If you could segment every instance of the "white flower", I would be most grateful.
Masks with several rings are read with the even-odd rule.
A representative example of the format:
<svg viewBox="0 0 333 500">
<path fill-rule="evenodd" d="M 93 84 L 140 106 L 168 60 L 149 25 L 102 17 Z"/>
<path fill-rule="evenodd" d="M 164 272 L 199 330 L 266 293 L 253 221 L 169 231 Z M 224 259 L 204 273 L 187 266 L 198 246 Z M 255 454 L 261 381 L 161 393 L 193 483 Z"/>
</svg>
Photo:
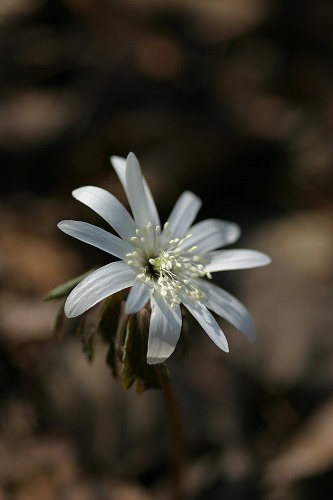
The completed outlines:
<svg viewBox="0 0 333 500">
<path fill-rule="evenodd" d="M 139 163 L 134 154 L 129 153 L 127 160 L 113 155 L 111 162 L 124 188 L 132 211 L 133 217 L 113 195 L 99 187 L 87 186 L 73 190 L 72 196 L 98 213 L 118 233 L 119 237 L 93 225 L 83 222 L 66 220 L 59 223 L 58 227 L 67 234 L 107 252 L 121 260 L 108 264 L 89 275 L 74 288 L 68 297 L 65 306 L 65 314 L 69 317 L 75 317 L 83 313 L 100 301 L 120 290 L 131 287 L 126 303 L 126 314 L 138 313 L 150 300 L 151 314 L 147 354 L 147 363 L 154 364 L 164 362 L 173 352 L 179 338 L 182 324 L 181 303 L 190 312 L 218 347 L 228 353 L 228 344 L 225 336 L 210 310 L 227 320 L 253 341 L 256 335 L 253 321 L 247 309 L 234 297 L 210 281 L 212 272 L 256 267 L 268 264 L 270 260 L 268 256 L 260 252 L 251 250 L 216 250 L 236 241 L 240 234 L 239 225 L 215 219 L 209 219 L 192 225 L 201 205 L 200 199 L 193 193 L 186 191 L 178 199 L 166 223 L 162 227 L 152 194 L 141 172 Z"/>
</svg>

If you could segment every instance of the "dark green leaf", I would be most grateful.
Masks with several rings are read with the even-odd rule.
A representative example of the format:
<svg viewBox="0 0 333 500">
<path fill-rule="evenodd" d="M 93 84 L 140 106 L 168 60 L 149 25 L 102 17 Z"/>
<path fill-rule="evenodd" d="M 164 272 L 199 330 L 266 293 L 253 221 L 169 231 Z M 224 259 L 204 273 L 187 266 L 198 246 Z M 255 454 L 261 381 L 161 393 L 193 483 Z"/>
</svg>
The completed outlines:
<svg viewBox="0 0 333 500">
<path fill-rule="evenodd" d="M 193 320 L 193 316 L 188 313 L 187 309 L 183 308 L 182 315 L 182 332 L 181 339 L 180 339 L 178 351 L 181 356 L 185 356 L 189 350 L 191 345 L 190 324 Z"/>
<path fill-rule="evenodd" d="M 93 361 L 94 349 L 94 336 L 96 332 L 96 327 L 94 323 L 90 323 L 88 315 L 84 315 L 81 319 L 79 323 L 76 331 L 81 340 L 82 344 L 83 350 L 89 362 Z"/>
<path fill-rule="evenodd" d="M 112 374 L 116 379 L 118 377 L 121 370 L 121 363 L 123 338 L 126 327 L 127 317 L 124 312 L 124 299 L 126 298 L 127 292 L 121 291 L 107 298 L 103 304 L 100 311 L 99 320 L 97 328 L 104 341 L 109 344 L 109 348 L 106 359 L 107 365 L 111 368 Z"/>
<path fill-rule="evenodd" d="M 92 270 L 89 271 L 78 276 L 56 287 L 49 292 L 48 293 L 44 300 L 45 301 L 49 301 L 62 298 L 67 297 L 71 291 L 75 288 L 76 285 L 92 272 Z"/>
<path fill-rule="evenodd" d="M 62 339 L 63 335 L 63 324 L 65 316 L 64 313 L 64 302 L 62 302 L 60 306 L 55 313 L 51 323 L 51 332 L 55 339 L 59 341 Z"/>
<path fill-rule="evenodd" d="M 100 309 L 98 325 L 97 330 L 109 347 L 106 361 L 111 370 L 113 377 L 121 379 L 122 387 L 127 390 L 136 382 L 137 393 L 141 393 L 148 389 L 155 388 L 160 388 L 160 379 L 169 380 L 169 373 L 166 365 L 162 364 L 151 366 L 146 363 L 148 337 L 150 318 L 150 311 L 145 308 L 138 313 L 130 316 L 125 315 L 125 302 L 127 295 L 127 291 L 122 291 L 107 298 Z"/>
<path fill-rule="evenodd" d="M 140 319 L 140 315 L 134 315 L 129 318 L 127 326 L 126 336 L 124 344 L 123 361 L 122 384 L 123 388 L 128 389 L 136 380 L 136 388 L 138 393 L 141 393 L 148 389 L 155 388 L 160 388 L 160 376 L 168 377 L 168 371 L 166 365 L 158 365 L 158 369 L 155 365 L 148 365 L 146 359 L 147 351 L 148 329 L 149 323 L 145 322 L 147 327 L 143 328 Z"/>
<path fill-rule="evenodd" d="M 138 359 L 136 359 L 135 352 L 138 346 L 138 342 L 135 341 L 140 337 L 137 334 L 137 326 L 136 317 L 137 316 L 133 315 L 128 318 L 125 338 L 124 340 L 122 362 L 122 385 L 124 389 L 129 389 L 135 381 L 136 375 L 136 371 L 137 363 Z M 137 353 L 137 358 L 139 358 L 140 353 Z"/>
<path fill-rule="evenodd" d="M 119 317 L 121 310 L 121 304 L 125 299 L 127 295 L 127 291 L 120 291 L 108 297 L 104 302 L 100 310 L 98 324 L 97 328 L 103 339 L 108 343 L 114 342 L 119 326 Z"/>
</svg>

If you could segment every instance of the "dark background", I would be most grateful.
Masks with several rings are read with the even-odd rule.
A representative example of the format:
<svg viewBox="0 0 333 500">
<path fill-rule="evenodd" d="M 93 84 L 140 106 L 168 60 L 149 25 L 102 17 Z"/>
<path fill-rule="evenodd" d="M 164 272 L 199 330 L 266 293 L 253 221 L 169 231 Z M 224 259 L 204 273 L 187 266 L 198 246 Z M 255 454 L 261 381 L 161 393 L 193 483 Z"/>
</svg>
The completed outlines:
<svg viewBox="0 0 333 500">
<path fill-rule="evenodd" d="M 205 202 L 198 218 L 217 217 L 238 222 L 244 231 L 238 246 L 258 249 L 270 254 L 274 262 L 268 268 L 220 274 L 215 281 L 239 297 L 253 314 L 258 328 L 258 339 L 252 347 L 232 326 L 222 324 L 231 346 L 229 355 L 221 352 L 195 324 L 187 356 L 177 349 L 169 364 L 185 424 L 188 443 L 187 488 L 190 498 L 236 500 L 329 500 L 333 498 L 333 339 L 332 334 L 333 262 L 332 201 L 333 179 L 333 64 L 333 3 L 328 0 L 279 1 L 275 0 L 61 0 L 2 0 L 0 7 L 0 163 L 1 167 L 0 240 L 0 499 L 86 500 L 168 498 L 168 431 L 161 394 L 152 390 L 139 397 L 134 390 L 124 392 L 105 366 L 106 345 L 96 340 L 94 362 L 87 363 L 70 321 L 66 325 L 67 334 L 60 343 L 52 339 L 49 326 L 56 305 L 41 302 L 49 289 L 91 267 L 107 263 L 107 256 L 60 233 L 55 226 L 60 219 L 79 219 L 102 225 L 98 216 L 70 198 L 71 189 L 87 184 L 103 186 L 127 203 L 109 163 L 109 155 L 136 152 L 164 220 L 183 189 L 195 191 Z"/>
</svg>

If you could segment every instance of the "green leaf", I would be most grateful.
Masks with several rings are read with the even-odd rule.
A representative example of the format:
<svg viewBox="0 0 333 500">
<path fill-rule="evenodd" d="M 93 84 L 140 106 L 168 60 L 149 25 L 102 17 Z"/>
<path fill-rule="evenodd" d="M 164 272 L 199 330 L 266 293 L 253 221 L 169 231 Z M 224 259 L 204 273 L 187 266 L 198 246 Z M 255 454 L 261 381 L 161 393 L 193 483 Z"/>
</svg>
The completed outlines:
<svg viewBox="0 0 333 500">
<path fill-rule="evenodd" d="M 134 341 L 138 339 L 138 335 L 136 333 L 136 317 L 133 315 L 129 317 L 127 324 L 126 335 L 124 341 L 123 349 L 122 366 L 122 386 L 124 389 L 128 389 L 132 386 L 134 382 L 136 377 L 136 373 L 137 363 L 140 353 L 136 351 L 139 343 Z"/>
<path fill-rule="evenodd" d="M 157 389 L 161 388 L 161 380 L 164 380 L 166 382 L 170 382 L 171 378 L 170 373 L 168 367 L 166 363 L 161 363 L 154 365 L 150 365 L 146 364 L 149 368 L 149 377 L 143 378 L 137 378 L 137 382 L 136 389 L 138 394 L 142 393 L 148 389 Z"/>
<path fill-rule="evenodd" d="M 125 291 L 120 291 L 110 296 L 104 301 L 100 310 L 98 324 L 97 328 L 103 339 L 108 343 L 110 343 L 114 341 L 117 331 L 119 327 L 119 317 L 121 310 L 121 304 L 125 299 L 128 293 Z"/>
<path fill-rule="evenodd" d="M 116 378 L 120 377 L 123 339 L 127 323 L 127 317 L 124 312 L 124 300 L 128 292 L 122 291 L 108 297 L 103 304 L 100 311 L 99 320 L 97 328 L 98 332 L 106 343 L 109 344 L 109 348 L 106 359 L 106 363 L 111 369 L 112 375 Z"/>
<path fill-rule="evenodd" d="M 160 388 L 160 375 L 169 379 L 168 370 L 166 364 L 158 365 L 158 369 L 155 365 L 148 365 L 146 359 L 147 351 L 148 329 L 149 323 L 145 322 L 146 326 L 144 329 L 140 320 L 140 314 L 130 316 L 127 325 L 126 336 L 124 344 L 123 359 L 122 384 L 124 389 L 130 388 L 136 380 L 136 389 L 139 394 L 148 389 L 156 388 Z"/>
<path fill-rule="evenodd" d="M 76 332 L 80 338 L 82 343 L 83 352 L 84 352 L 89 362 L 93 361 L 94 351 L 94 337 L 96 333 L 96 328 L 95 324 L 90 322 L 88 316 L 84 315 L 81 319 L 78 325 Z"/>
<path fill-rule="evenodd" d="M 92 272 L 92 270 L 89 270 L 89 271 L 78 276 L 60 285 L 59 285 L 50 291 L 48 293 L 44 299 L 44 301 L 49 301 L 62 298 L 67 297 L 71 291 L 75 288 L 76 285 Z"/>
<path fill-rule="evenodd" d="M 183 308 L 182 315 L 182 333 L 181 338 L 179 344 L 178 351 L 180 356 L 185 356 L 188 352 L 190 348 L 191 344 L 190 325 L 193 319 L 193 316 L 188 313 L 187 309 Z"/>
<path fill-rule="evenodd" d="M 161 380 L 170 380 L 170 376 L 166 364 L 153 365 L 148 365 L 146 360 L 148 337 L 150 318 L 150 313 L 146 308 L 142 309 L 139 313 L 128 316 L 125 313 L 125 302 L 128 292 L 122 291 L 107 298 L 104 302 L 100 310 L 97 330 L 104 340 L 109 346 L 106 361 L 111 370 L 112 374 L 115 378 L 120 378 L 122 387 L 127 390 L 135 384 L 137 392 L 141 393 L 148 389 L 155 388 L 160 388 Z"/>
<path fill-rule="evenodd" d="M 64 313 L 64 300 L 56 311 L 53 317 L 50 328 L 53 336 L 56 340 L 60 341 L 63 337 L 63 324 L 65 316 Z"/>
</svg>

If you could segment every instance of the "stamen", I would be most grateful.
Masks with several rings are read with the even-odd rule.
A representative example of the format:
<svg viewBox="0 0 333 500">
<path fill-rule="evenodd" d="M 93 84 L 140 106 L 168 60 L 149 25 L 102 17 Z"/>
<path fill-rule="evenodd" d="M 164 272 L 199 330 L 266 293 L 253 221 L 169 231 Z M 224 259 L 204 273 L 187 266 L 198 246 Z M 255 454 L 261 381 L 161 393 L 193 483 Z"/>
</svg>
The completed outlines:
<svg viewBox="0 0 333 500">
<path fill-rule="evenodd" d="M 129 239 L 134 248 L 133 251 L 126 254 L 128 264 L 137 270 L 137 278 L 144 282 L 153 286 L 164 298 L 171 308 L 175 308 L 181 302 L 181 298 L 184 294 L 195 300 L 202 300 L 206 297 L 203 293 L 196 285 L 198 278 L 211 278 L 211 274 L 205 270 L 206 260 L 202 255 L 193 253 L 197 250 L 196 244 L 190 248 L 183 248 L 184 242 L 190 238 L 192 234 L 188 234 L 181 238 L 177 237 L 171 238 L 162 248 L 162 243 L 159 239 L 162 228 L 158 225 L 154 227 L 150 221 L 144 228 L 136 229 L 135 236 Z M 163 227 L 167 229 L 170 223 L 166 222 Z"/>
</svg>

